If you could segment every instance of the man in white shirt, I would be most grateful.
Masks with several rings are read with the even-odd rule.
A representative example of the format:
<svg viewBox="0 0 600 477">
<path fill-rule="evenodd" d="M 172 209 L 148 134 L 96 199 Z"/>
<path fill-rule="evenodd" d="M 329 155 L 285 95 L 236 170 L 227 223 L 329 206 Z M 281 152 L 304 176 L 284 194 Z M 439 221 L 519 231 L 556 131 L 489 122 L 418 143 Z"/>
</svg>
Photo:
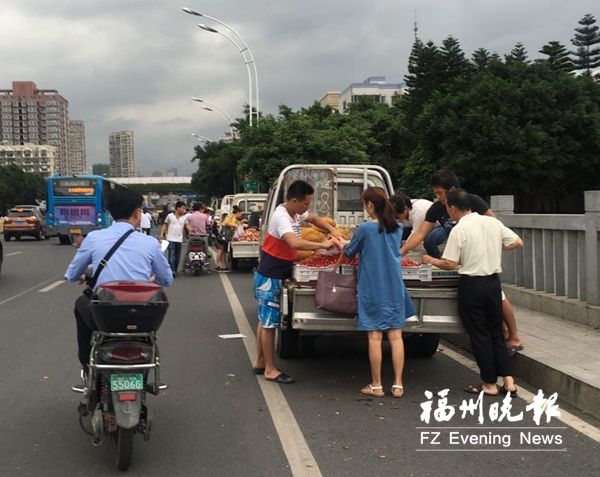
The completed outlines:
<svg viewBox="0 0 600 477">
<path fill-rule="evenodd" d="M 147 208 L 143 208 L 143 211 L 141 215 L 140 227 L 141 227 L 143 233 L 147 234 L 145 235 L 150 235 L 150 233 L 152 222 L 152 217 Z"/>
<path fill-rule="evenodd" d="M 433 202 L 426 199 L 409 199 L 404 193 L 400 192 L 389 198 L 396 211 L 396 218 L 402 222 L 405 228 L 403 235 L 403 240 L 407 240 L 411 236 L 417 231 L 425 219 L 426 214 Z"/>
<path fill-rule="evenodd" d="M 161 228 L 159 236 L 159 240 L 163 241 L 166 232 L 166 240 L 170 243 L 167 250 L 168 256 L 168 260 L 175 277 L 176 275 L 180 259 L 186 219 L 186 207 L 184 202 L 178 201 L 175 205 L 175 213 L 170 213 L 166 218 Z"/>
<path fill-rule="evenodd" d="M 458 293 L 459 314 L 470 338 L 472 350 L 478 364 L 482 381 L 481 385 L 469 385 L 464 391 L 476 394 L 496 395 L 501 392 L 516 395 L 517 389 L 511 371 L 510 363 L 502 333 L 503 314 L 502 309 L 502 293 L 499 276 L 501 269 L 502 250 L 513 250 L 523 246 L 522 240 L 511 230 L 505 226 L 496 218 L 471 212 L 471 204 L 469 196 L 464 190 L 457 189 L 447 192 L 447 211 L 450 218 L 458 222 L 451 231 L 442 258 L 438 259 L 427 255 L 423 255 L 423 262 L 448 270 L 457 270 L 461 277 L 459 282 Z M 503 386 L 499 389 L 496 384 L 498 376 L 503 377 Z"/>
</svg>

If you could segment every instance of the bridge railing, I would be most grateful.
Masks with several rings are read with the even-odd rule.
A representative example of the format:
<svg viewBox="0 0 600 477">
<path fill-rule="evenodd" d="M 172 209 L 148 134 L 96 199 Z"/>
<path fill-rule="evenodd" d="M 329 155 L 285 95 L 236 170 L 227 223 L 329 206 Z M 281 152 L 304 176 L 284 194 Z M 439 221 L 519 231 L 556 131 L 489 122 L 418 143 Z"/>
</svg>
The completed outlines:
<svg viewBox="0 0 600 477">
<path fill-rule="evenodd" d="M 514 196 L 491 196 L 491 207 L 501 221 L 516 232 L 524 240 L 524 247 L 515 251 L 503 253 L 502 281 L 527 288 L 585 301 L 591 305 L 600 305 L 600 191 L 585 191 L 585 214 L 514 214 Z"/>
</svg>

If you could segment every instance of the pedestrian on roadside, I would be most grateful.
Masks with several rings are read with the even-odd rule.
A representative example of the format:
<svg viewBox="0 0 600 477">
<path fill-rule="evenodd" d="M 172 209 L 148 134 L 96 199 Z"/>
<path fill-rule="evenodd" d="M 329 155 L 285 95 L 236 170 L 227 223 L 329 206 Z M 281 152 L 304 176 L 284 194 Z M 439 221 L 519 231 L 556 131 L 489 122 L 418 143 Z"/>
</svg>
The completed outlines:
<svg viewBox="0 0 600 477">
<path fill-rule="evenodd" d="M 422 242 L 428 254 L 436 259 L 441 257 L 439 246 L 446 242 L 449 234 L 455 224 L 446 209 L 446 199 L 447 193 L 460 188 L 459 180 L 453 172 L 442 170 L 434 173 L 430 179 L 430 184 L 437 199 L 429 209 L 420 227 L 408 239 L 401 249 L 401 255 L 405 256 L 407 252 L 415 248 Z M 518 333 L 515 313 L 512 304 L 502 291 L 502 304 L 506 330 L 506 339 L 508 346 L 507 353 L 511 356 L 524 348 L 523 341 Z M 494 213 L 482 198 L 474 194 L 468 194 L 470 204 L 472 212 L 488 216 L 495 217 Z"/>
<path fill-rule="evenodd" d="M 468 386 L 464 391 L 475 394 L 497 395 L 501 393 L 510 393 L 513 397 L 517 392 L 502 331 L 503 315 L 500 279 L 502 250 L 513 250 L 523 246 L 522 240 L 511 230 L 494 217 L 485 216 L 472 212 L 471 207 L 472 202 L 468 193 L 459 188 L 446 193 L 446 203 L 448 214 L 458 224 L 451 230 L 442 259 L 427 255 L 423 255 L 423 261 L 446 270 L 457 270 L 460 275 L 458 291 L 459 314 L 470 338 L 472 350 L 480 370 L 481 384 Z M 499 375 L 503 378 L 503 386 L 499 389 L 496 383 Z"/>
<path fill-rule="evenodd" d="M 159 285 L 167 288 L 172 282 L 172 271 L 156 239 L 131 231 L 139 225 L 141 218 L 142 195 L 130 189 L 114 189 L 109 192 L 107 207 L 115 222 L 108 228 L 90 232 L 81 243 L 65 274 L 65 278 L 70 282 L 81 281 L 89 265 L 93 265 L 93 273 L 116 242 L 127 233 L 130 233 L 114 253 L 101 271 L 95 284 L 96 287 L 111 281 L 150 281 L 152 274 Z M 82 376 L 87 373 L 87 368 L 90 356 L 91 347 L 90 343 L 93 331 L 98 330 L 89 309 L 90 297 L 84 294 L 76 300 L 74 313 L 77 327 L 78 357 L 83 369 Z M 79 390 L 84 389 L 79 385 L 74 388 Z"/>
<path fill-rule="evenodd" d="M 242 215 L 243 214 L 240 208 L 236 204 L 232 209 L 230 213 L 225 217 L 221 223 L 221 231 L 220 236 L 222 239 L 217 245 L 217 261 L 216 272 L 229 272 L 226 262 L 226 256 L 229 244 L 237 230 L 240 224 Z"/>
<path fill-rule="evenodd" d="M 185 203 L 179 200 L 175 205 L 175 212 L 168 214 L 160 230 L 159 239 L 161 241 L 165 239 L 165 232 L 166 234 L 166 239 L 169 243 L 167 250 L 168 258 L 169 263 L 173 272 L 173 276 L 177 276 L 177 272 L 179 264 L 184 234 L 185 219 Z"/>
<path fill-rule="evenodd" d="M 406 240 L 417 231 L 425 219 L 426 213 L 433 204 L 434 203 L 426 199 L 409 199 L 403 192 L 399 192 L 391 197 L 390 200 L 395 210 L 397 219 L 402 221 L 403 225 L 403 235 L 402 239 Z"/>
<path fill-rule="evenodd" d="M 257 304 L 259 322 L 257 327 L 256 340 L 257 347 L 256 358 L 253 368 L 254 374 L 263 374 L 266 380 L 282 384 L 294 383 L 293 378 L 276 368 L 273 357 L 275 329 L 279 326 L 281 318 L 280 300 L 283 281 L 289 279 L 292 275 L 294 261 L 299 250 L 317 251 L 327 249 L 333 246 L 332 240 L 327 239 L 317 244 L 301 238 L 300 230 L 302 222 L 307 222 L 327 231 L 332 237 L 341 237 L 341 232 L 320 217 L 308 211 L 314 194 L 314 188 L 305 181 L 297 180 L 290 185 L 286 193 L 286 201 L 278 206 L 270 219 L 268 231 L 260 251 L 260 260 L 254 278 L 254 291 Z"/>
<path fill-rule="evenodd" d="M 152 224 L 152 217 L 147 208 L 143 208 L 142 214 L 141 217 L 140 226 L 142 230 L 142 232 L 146 234 L 146 235 L 150 235 L 151 228 Z"/>
<path fill-rule="evenodd" d="M 371 373 L 371 383 L 360 390 L 362 394 L 377 397 L 385 396 L 381 379 L 382 345 L 383 333 L 386 332 L 392 349 L 392 360 L 394 372 L 394 379 L 391 388 L 392 397 L 399 398 L 404 394 L 403 382 L 404 352 L 402 329 L 407 319 L 415 315 L 414 306 L 402 279 L 400 249 L 402 234 L 402 225 L 395 219 L 395 210 L 382 187 L 369 187 L 361 193 L 365 209 L 373 221 L 363 223 L 358 227 L 349 243 L 338 241 L 343 246 L 343 252 L 346 257 L 351 259 L 360 254 L 357 279 L 358 314 L 357 329 L 367 332 L 369 345 L 369 357 Z"/>
<path fill-rule="evenodd" d="M 158 225 L 162 225 L 165 221 L 170 212 L 169 209 L 169 205 L 164 203 L 162 211 L 159 213 L 158 218 Z"/>
</svg>

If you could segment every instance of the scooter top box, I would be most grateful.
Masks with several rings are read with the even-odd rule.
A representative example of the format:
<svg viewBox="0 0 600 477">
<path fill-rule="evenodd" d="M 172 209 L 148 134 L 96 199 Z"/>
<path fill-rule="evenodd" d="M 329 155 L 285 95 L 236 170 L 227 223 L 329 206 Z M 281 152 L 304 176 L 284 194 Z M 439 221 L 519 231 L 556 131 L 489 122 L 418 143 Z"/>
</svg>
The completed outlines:
<svg viewBox="0 0 600 477">
<path fill-rule="evenodd" d="M 99 330 L 104 332 L 121 333 L 133 333 L 157 331 L 161 325 L 169 305 L 165 292 L 158 284 L 146 282 L 108 282 L 98 287 L 90 302 L 90 309 Z"/>
</svg>

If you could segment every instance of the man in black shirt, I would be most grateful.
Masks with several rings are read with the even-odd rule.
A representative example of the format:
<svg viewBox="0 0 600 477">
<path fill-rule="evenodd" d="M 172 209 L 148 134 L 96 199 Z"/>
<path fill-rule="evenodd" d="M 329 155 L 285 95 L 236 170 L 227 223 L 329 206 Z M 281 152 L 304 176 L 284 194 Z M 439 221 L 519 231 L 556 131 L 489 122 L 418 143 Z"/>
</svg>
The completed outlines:
<svg viewBox="0 0 600 477">
<path fill-rule="evenodd" d="M 430 184 L 435 195 L 438 200 L 428 209 L 425 219 L 416 232 L 412 234 L 400 250 L 401 256 L 405 256 L 407 252 L 415 248 L 422 242 L 428 254 L 435 258 L 442 258 L 439 249 L 440 245 L 447 242 L 448 237 L 455 223 L 449 216 L 446 205 L 447 204 L 446 195 L 449 191 L 460 188 L 459 180 L 453 172 L 441 170 L 431 175 Z M 502 303 L 506 328 L 505 335 L 510 356 L 523 349 L 523 341 L 518 333 L 514 308 L 503 292 Z M 482 198 L 474 194 L 469 194 L 471 211 L 481 215 L 496 216 Z"/>
<path fill-rule="evenodd" d="M 430 207 L 426 214 L 425 219 L 419 228 L 409 239 L 401 249 L 401 255 L 403 256 L 409 251 L 416 247 L 422 242 L 428 254 L 435 258 L 440 258 L 441 254 L 438 247 L 447 241 L 450 232 L 455 224 L 449 216 L 446 207 L 446 196 L 447 192 L 460 188 L 460 184 L 456 175 L 448 171 L 438 171 L 431 176 L 430 184 L 435 195 L 438 200 Z M 472 211 L 482 215 L 495 216 L 487 204 L 481 197 L 474 194 L 469 194 Z"/>
</svg>

